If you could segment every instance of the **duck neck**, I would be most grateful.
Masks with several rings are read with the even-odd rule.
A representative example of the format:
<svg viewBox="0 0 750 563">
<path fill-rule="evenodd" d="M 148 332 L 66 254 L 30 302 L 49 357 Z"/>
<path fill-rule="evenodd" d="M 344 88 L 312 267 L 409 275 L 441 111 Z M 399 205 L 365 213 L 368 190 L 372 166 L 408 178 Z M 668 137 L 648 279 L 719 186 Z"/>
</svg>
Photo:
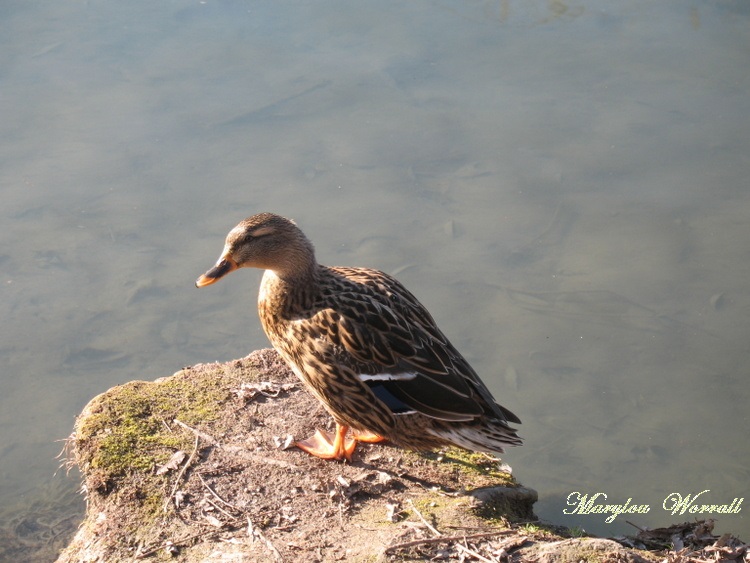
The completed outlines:
<svg viewBox="0 0 750 563">
<path fill-rule="evenodd" d="M 292 271 L 280 271 L 266 270 L 262 279 L 259 296 L 259 309 L 277 320 L 289 320 L 297 318 L 312 307 L 318 289 L 319 271 L 320 267 L 316 263 L 312 267 L 304 269 L 296 269 Z"/>
</svg>

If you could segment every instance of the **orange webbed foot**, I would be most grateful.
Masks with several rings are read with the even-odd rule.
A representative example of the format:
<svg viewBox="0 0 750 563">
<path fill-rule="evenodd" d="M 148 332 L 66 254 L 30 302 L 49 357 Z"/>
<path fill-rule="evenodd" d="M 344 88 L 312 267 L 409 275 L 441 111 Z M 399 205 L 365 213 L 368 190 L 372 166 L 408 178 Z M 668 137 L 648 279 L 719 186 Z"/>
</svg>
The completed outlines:
<svg viewBox="0 0 750 563">
<path fill-rule="evenodd" d="M 357 444 L 356 440 L 345 438 L 349 427 L 337 425 L 335 435 L 318 429 L 314 435 L 307 439 L 296 442 L 296 446 L 306 452 L 314 456 L 324 459 L 346 460 L 350 462 Z"/>
</svg>

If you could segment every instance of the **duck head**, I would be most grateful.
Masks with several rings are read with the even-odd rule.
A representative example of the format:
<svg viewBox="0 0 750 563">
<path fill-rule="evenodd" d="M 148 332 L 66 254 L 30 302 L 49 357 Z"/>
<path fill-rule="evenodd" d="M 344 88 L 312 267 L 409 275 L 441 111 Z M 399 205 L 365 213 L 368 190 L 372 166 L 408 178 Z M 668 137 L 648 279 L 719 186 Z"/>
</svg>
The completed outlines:
<svg viewBox="0 0 750 563">
<path fill-rule="evenodd" d="M 260 213 L 244 220 L 231 230 L 227 236 L 222 253 L 215 265 L 204 274 L 200 276 L 196 282 L 196 287 L 203 287 L 214 283 L 227 274 L 239 268 L 250 267 L 273 271 L 278 276 L 283 279 L 302 277 L 312 274 L 316 265 L 313 246 L 293 221 L 272 213 Z"/>
</svg>

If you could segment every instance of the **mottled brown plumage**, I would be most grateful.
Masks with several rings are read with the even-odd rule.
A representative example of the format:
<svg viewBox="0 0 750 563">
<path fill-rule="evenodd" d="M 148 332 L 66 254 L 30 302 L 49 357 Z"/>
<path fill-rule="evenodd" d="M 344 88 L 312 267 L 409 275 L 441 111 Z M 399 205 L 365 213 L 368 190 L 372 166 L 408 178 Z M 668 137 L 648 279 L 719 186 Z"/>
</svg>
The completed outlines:
<svg viewBox="0 0 750 563">
<path fill-rule="evenodd" d="M 410 449 L 425 450 L 452 444 L 466 449 L 501 453 L 506 445 L 521 445 L 521 440 L 507 422 L 521 423 L 512 412 L 498 404 L 468 363 L 441 332 L 424 306 L 395 278 L 377 270 L 363 268 L 327 267 L 317 263 L 312 244 L 291 220 L 269 213 L 262 213 L 246 219 L 230 231 L 218 263 L 195 283 L 200 287 L 210 284 L 238 267 L 254 267 L 266 270 L 261 284 L 258 307 L 261 323 L 274 347 L 333 417 L 338 427 L 334 437 L 319 431 L 313 438 L 297 443 L 303 449 L 324 458 L 349 459 L 357 442 L 344 438 L 349 427 L 359 441 L 387 440 Z"/>
</svg>

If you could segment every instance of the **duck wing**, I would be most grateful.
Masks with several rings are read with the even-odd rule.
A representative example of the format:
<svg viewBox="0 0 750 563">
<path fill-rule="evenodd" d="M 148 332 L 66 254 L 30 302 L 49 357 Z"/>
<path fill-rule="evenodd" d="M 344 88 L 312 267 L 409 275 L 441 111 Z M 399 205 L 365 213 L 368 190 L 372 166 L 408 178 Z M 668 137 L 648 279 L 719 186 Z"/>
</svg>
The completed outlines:
<svg viewBox="0 0 750 563">
<path fill-rule="evenodd" d="M 432 418 L 448 421 L 471 421 L 483 415 L 502 421 L 521 423 L 517 416 L 497 403 L 476 373 L 440 330 L 429 312 L 398 280 L 380 271 L 360 268 L 329 268 L 336 282 L 335 300 L 329 300 L 330 324 L 335 326 L 330 336 L 334 342 L 344 348 L 350 357 L 350 367 L 359 377 L 396 415 L 415 411 Z"/>
</svg>

